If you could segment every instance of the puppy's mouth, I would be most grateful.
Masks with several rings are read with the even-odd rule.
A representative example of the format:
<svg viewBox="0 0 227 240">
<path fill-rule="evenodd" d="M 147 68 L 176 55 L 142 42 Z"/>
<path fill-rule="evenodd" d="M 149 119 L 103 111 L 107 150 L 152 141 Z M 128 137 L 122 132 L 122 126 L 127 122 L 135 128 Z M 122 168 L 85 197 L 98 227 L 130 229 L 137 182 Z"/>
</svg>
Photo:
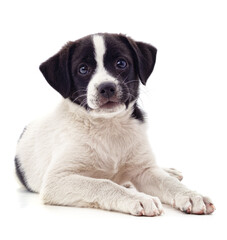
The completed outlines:
<svg viewBox="0 0 227 240">
<path fill-rule="evenodd" d="M 107 101 L 107 102 L 101 105 L 100 108 L 103 109 L 112 109 L 120 105 L 120 103 L 119 102 L 111 101 Z"/>
</svg>

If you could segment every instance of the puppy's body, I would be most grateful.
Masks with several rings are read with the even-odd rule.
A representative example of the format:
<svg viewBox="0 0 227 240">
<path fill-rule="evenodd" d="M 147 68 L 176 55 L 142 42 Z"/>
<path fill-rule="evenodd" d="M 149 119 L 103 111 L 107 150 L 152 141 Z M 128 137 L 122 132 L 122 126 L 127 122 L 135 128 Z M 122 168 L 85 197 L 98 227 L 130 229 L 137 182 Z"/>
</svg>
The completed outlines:
<svg viewBox="0 0 227 240">
<path fill-rule="evenodd" d="M 174 177 L 174 171 L 167 172 L 157 166 L 154 159 L 147 139 L 143 114 L 136 104 L 139 83 L 138 78 L 145 84 L 154 67 L 156 53 L 156 49 L 150 45 L 133 41 L 133 40 L 121 35 L 101 34 L 87 37 L 74 43 L 69 43 L 63 50 L 43 64 L 40 68 L 46 79 L 64 98 L 55 111 L 45 118 L 36 121 L 27 126 L 25 131 L 18 143 L 16 159 L 17 174 L 28 190 L 40 193 L 44 203 L 50 204 L 88 207 L 98 207 L 104 209 L 119 211 L 136 215 L 146 215 L 151 216 L 160 215 L 163 211 L 160 201 L 170 204 L 183 211 L 200 214 L 213 212 L 214 208 L 209 199 L 189 190 Z M 134 189 L 124 187 L 126 182 L 131 182 L 139 192 Z"/>
<path fill-rule="evenodd" d="M 149 153 L 149 158 L 153 157 L 146 142 L 145 128 L 145 124 L 141 123 L 136 119 L 132 117 L 132 107 L 115 117 L 109 118 L 93 118 L 82 109 L 68 100 L 63 100 L 59 105 L 55 111 L 45 118 L 38 120 L 28 125 L 19 142 L 17 154 L 18 160 L 23 158 L 23 168 L 29 189 L 35 192 L 40 192 L 43 178 L 51 163 L 52 159 L 57 158 L 61 154 L 63 154 L 61 161 L 60 171 L 67 165 L 70 172 L 78 173 L 82 175 L 97 178 L 110 179 L 120 184 L 130 180 L 133 176 L 134 166 L 144 164 L 145 160 L 144 156 L 138 156 L 143 153 Z M 135 155 L 140 157 L 135 160 Z"/>
</svg>

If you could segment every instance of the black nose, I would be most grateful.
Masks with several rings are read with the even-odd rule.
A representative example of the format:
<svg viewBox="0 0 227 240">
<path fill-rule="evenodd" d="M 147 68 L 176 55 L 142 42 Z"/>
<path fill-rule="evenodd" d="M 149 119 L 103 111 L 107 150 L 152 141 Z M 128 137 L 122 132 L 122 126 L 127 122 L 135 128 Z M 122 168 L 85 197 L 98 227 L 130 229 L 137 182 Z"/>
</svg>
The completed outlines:
<svg viewBox="0 0 227 240">
<path fill-rule="evenodd" d="M 115 94 L 116 90 L 116 85 L 114 83 L 110 82 L 107 82 L 100 84 L 98 88 L 98 91 L 103 97 L 108 98 L 112 97 Z"/>
</svg>

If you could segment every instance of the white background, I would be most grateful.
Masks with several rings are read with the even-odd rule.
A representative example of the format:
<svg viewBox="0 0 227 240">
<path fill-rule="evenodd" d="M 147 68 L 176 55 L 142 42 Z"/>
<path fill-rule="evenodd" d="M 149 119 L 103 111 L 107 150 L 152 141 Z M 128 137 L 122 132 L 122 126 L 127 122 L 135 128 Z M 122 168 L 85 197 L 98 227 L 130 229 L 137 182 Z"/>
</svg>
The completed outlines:
<svg viewBox="0 0 227 240">
<path fill-rule="evenodd" d="M 224 1 L 177 0 L 137 1 L 96 1 L 56 1 L 9 1 L 0 2 L 0 74 L 1 88 L 0 92 L 1 102 L 0 158 L 1 210 L 0 215 L 2 220 L 0 235 L 4 235 L 1 239 L 135 239 L 200 239 L 226 239 L 226 197 L 227 125 L 227 8 Z M 161 166 L 174 167 L 182 171 L 184 176 L 184 184 L 212 198 L 218 210 L 212 216 L 203 216 L 187 215 L 165 206 L 166 214 L 160 217 L 151 218 L 145 217 L 134 217 L 129 215 L 92 209 L 82 209 L 65 207 L 43 206 L 36 194 L 27 193 L 15 182 L 13 163 L 17 139 L 27 123 L 49 109 L 54 107 L 60 99 L 59 95 L 48 85 L 39 71 L 39 64 L 57 52 L 68 40 L 75 40 L 88 34 L 102 32 L 125 33 L 135 39 L 153 44 L 158 48 L 157 61 L 154 72 L 150 78 L 146 87 L 141 88 L 141 104 L 148 114 L 149 130 L 149 137 L 157 160 Z"/>
</svg>

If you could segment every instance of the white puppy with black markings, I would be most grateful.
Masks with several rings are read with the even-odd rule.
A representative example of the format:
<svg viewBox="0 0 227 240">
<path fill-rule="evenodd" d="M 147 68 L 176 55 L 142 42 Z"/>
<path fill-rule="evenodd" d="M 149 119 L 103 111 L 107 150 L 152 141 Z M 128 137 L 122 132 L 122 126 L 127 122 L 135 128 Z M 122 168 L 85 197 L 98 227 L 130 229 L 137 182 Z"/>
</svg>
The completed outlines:
<svg viewBox="0 0 227 240">
<path fill-rule="evenodd" d="M 138 215 L 155 216 L 161 215 L 163 211 L 162 202 L 188 213 L 201 214 L 210 214 L 216 209 L 210 199 L 190 190 L 179 181 L 183 178 L 180 173 L 173 169 L 162 169 L 155 162 L 146 134 L 146 125 L 143 113 L 137 104 L 140 80 L 144 85 L 154 68 L 157 50 L 151 45 L 133 40 L 123 35 L 113 34 L 94 34 L 66 44 L 62 50 L 42 64 L 40 69 L 49 84 L 63 96 L 63 100 L 53 112 L 44 118 L 30 123 L 25 129 L 18 143 L 15 162 L 17 176 L 26 188 L 30 191 L 40 193 L 42 199 L 45 204 L 86 207 L 93 207 Z"/>
</svg>

